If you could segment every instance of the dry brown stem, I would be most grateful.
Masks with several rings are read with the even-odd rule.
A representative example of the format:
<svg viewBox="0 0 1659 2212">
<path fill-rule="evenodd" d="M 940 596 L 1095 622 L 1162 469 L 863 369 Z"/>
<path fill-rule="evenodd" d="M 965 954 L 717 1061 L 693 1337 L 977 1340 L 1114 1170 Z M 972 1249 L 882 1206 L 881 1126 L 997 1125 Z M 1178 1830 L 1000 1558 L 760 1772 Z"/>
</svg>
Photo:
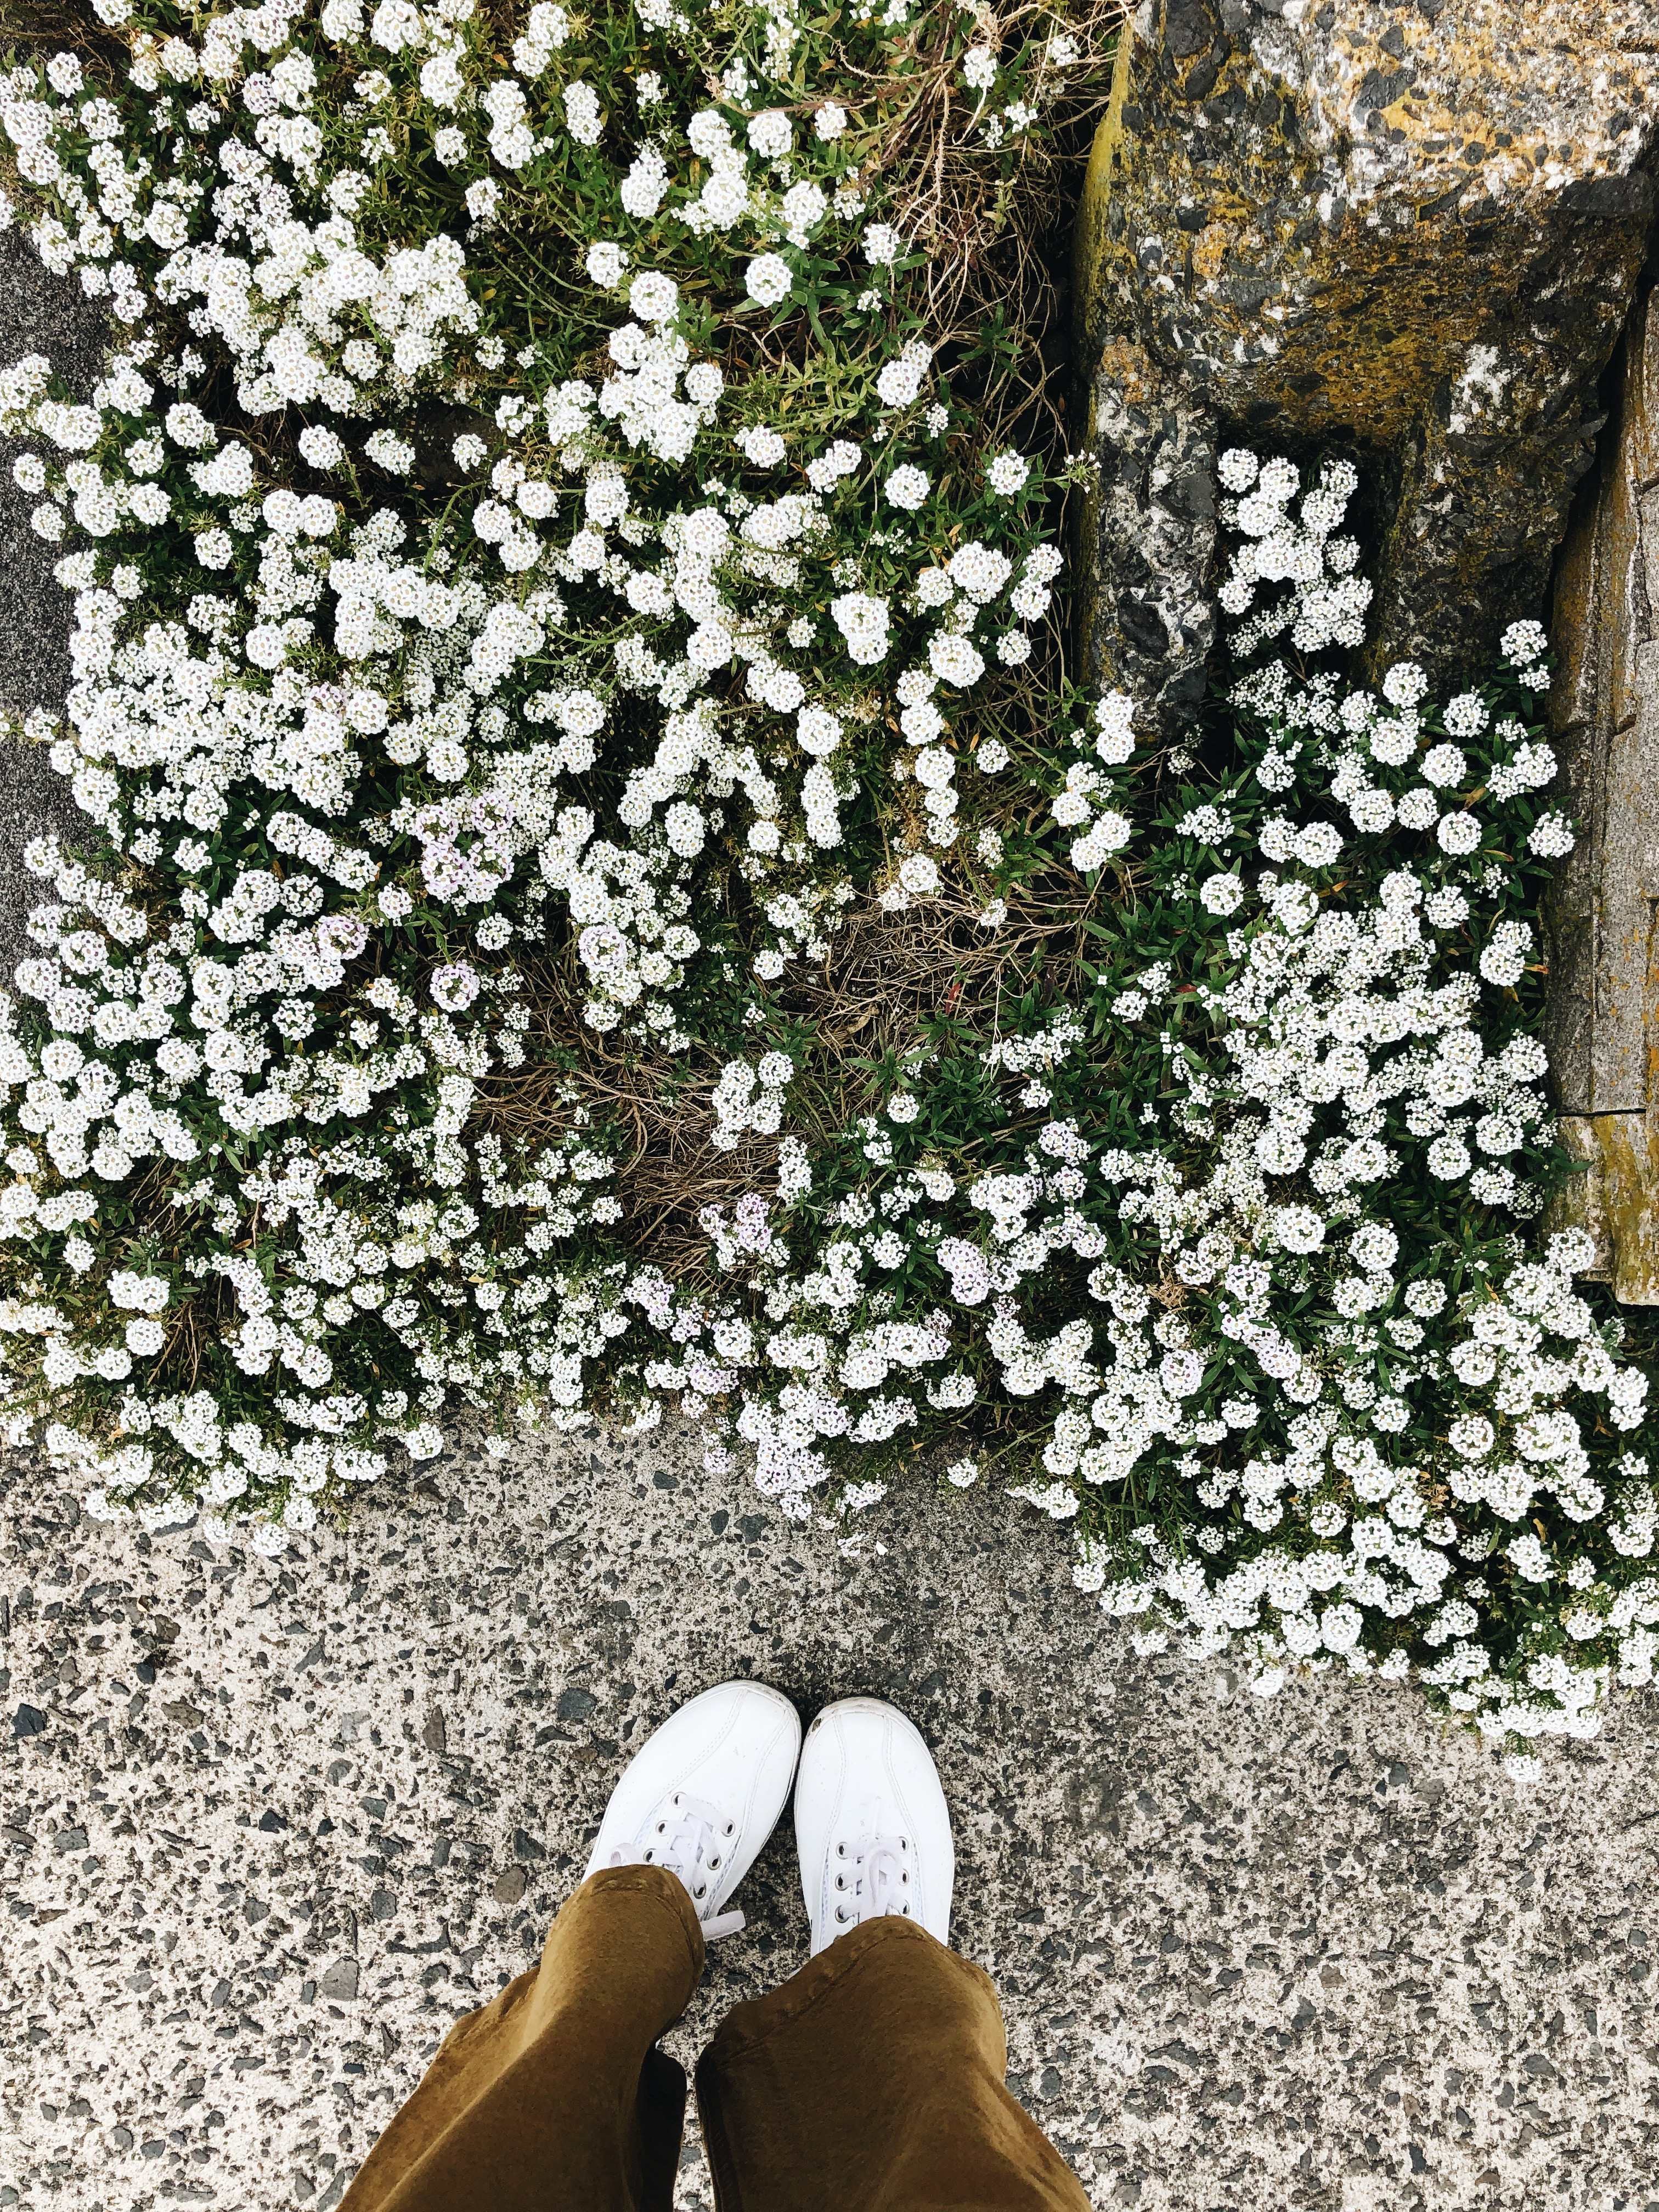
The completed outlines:
<svg viewBox="0 0 1659 2212">
<path fill-rule="evenodd" d="M 960 80 L 960 61 L 951 55 L 947 11 L 929 9 L 919 20 L 902 74 L 865 77 L 871 96 L 891 118 L 881 143 L 878 166 L 882 175 L 903 179 L 892 217 L 904 235 L 926 247 L 926 319 L 936 345 L 973 341 L 988 322 L 1000 316 L 1028 340 L 1011 372 L 988 390 L 982 420 L 990 439 L 1037 414 L 1054 437 L 1063 438 L 1062 410 L 1038 342 L 1054 319 L 1057 301 L 1055 281 L 1042 251 L 1074 204 L 1093 118 L 1104 110 L 1109 94 L 1109 66 L 1117 32 L 1129 11 L 1123 0 L 1083 0 L 1069 9 L 1024 0 L 1021 5 L 975 9 L 981 38 L 993 49 L 1009 55 L 1026 40 L 1063 27 L 1079 47 L 1078 62 L 1066 71 L 1044 70 L 1042 129 L 1018 138 L 1012 173 L 1006 183 L 989 178 L 983 139 L 984 106 Z"/>
</svg>

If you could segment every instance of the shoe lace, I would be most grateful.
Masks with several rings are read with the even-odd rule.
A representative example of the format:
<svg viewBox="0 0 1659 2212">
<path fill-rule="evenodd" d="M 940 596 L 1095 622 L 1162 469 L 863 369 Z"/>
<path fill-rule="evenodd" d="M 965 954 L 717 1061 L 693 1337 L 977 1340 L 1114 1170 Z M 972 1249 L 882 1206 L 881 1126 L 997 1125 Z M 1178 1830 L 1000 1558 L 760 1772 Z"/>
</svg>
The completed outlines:
<svg viewBox="0 0 1659 2212">
<path fill-rule="evenodd" d="M 701 1908 L 708 1893 L 711 1876 L 719 1873 L 738 1824 L 712 1802 L 680 1792 L 675 1792 L 642 1841 L 631 1849 L 618 1847 L 611 1852 L 608 1863 L 612 1867 L 639 1863 L 659 1865 L 681 1881 L 698 1910 L 706 1942 L 714 1942 L 745 1926 L 744 1912 L 738 1908 L 703 1919 Z"/>
<path fill-rule="evenodd" d="M 914 1859 L 907 1837 L 874 1835 L 836 1844 L 833 1887 L 835 1921 L 843 1929 L 888 1914 L 915 1917 L 912 1872 Z"/>
</svg>

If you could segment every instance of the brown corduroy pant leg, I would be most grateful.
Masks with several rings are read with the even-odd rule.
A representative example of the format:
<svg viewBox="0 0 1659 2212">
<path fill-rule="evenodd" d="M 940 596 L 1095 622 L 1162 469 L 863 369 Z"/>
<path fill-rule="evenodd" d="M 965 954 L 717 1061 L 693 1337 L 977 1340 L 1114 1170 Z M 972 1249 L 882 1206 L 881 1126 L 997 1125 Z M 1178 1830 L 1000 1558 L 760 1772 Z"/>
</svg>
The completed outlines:
<svg viewBox="0 0 1659 2212">
<path fill-rule="evenodd" d="M 1006 2038 L 990 1978 L 910 1923 L 888 1917 L 855 1929 L 775 1990 L 729 2013 L 697 2067 L 698 2099 L 720 2212 L 1089 2212 L 1081 2185 L 1005 2087 Z M 703 1958 L 701 1930 L 682 1885 L 658 1869 L 629 1868 L 594 1875 L 557 1916 L 540 1965 L 456 2027 L 346 2193 L 343 2212 L 670 2212 L 684 2115 L 684 2074 L 653 2045 L 688 2003 Z"/>
</svg>

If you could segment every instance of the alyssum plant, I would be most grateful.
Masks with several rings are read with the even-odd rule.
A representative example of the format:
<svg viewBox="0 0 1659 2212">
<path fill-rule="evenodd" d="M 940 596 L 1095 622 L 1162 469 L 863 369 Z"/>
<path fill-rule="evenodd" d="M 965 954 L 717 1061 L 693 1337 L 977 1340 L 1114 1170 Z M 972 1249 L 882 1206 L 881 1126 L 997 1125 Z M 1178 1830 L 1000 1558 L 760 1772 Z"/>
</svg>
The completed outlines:
<svg viewBox="0 0 1659 2212">
<path fill-rule="evenodd" d="M 65 721 L 33 723 L 89 821 L 85 851 L 29 850 L 45 887 L 0 1048 L 9 1184 L 0 1192 L 8 1418 L 90 1485 L 90 1511 L 164 1521 L 183 1499 L 270 1552 L 381 1466 L 387 1439 L 429 1454 L 447 1405 L 511 1423 L 701 1415 L 790 1515 L 859 1508 L 921 1443 L 948 1442 L 957 1485 L 994 1468 L 1078 1534 L 1078 1582 L 1157 1645 L 1243 1652 L 1263 1693 L 1294 1663 L 1406 1676 L 1508 1745 L 1593 1729 L 1610 1681 L 1647 1682 L 1659 1647 L 1654 1482 L 1631 1444 L 1645 1383 L 1572 1285 L 1582 1240 L 1534 1232 L 1552 1158 L 1530 921 L 1541 867 L 1572 836 L 1540 793 L 1555 764 L 1528 718 L 1545 640 L 1517 623 L 1495 684 L 1435 709 L 1415 668 L 1346 696 L 1318 657 L 1360 641 L 1369 592 L 1341 526 L 1353 475 L 1224 454 L 1236 637 L 1230 738 L 1195 762 L 1137 744 L 1127 701 L 1084 699 L 1057 671 L 1042 463 L 993 433 L 1019 331 L 963 340 L 952 272 L 989 237 L 1099 28 L 1026 13 L 994 49 L 966 13 L 864 8 L 829 29 L 786 1 L 699 19 L 662 0 L 583 20 L 539 0 L 512 37 L 464 0 L 268 3 L 204 17 L 95 0 L 125 60 L 94 82 L 69 52 L 3 81 L 20 221 L 125 331 L 89 404 L 63 398 L 36 356 L 3 373 L 4 422 L 78 613 Z"/>
</svg>

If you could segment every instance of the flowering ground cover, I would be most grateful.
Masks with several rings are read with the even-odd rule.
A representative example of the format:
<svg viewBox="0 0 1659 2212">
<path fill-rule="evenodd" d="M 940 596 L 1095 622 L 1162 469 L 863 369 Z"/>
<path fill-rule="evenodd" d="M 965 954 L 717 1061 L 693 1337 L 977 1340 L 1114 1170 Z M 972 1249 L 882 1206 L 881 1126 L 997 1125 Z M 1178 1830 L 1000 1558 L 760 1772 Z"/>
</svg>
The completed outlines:
<svg viewBox="0 0 1659 2212">
<path fill-rule="evenodd" d="M 1655 1486 L 1640 1449 L 1645 1374 L 1575 1281 L 1585 1240 L 1541 1227 L 1554 1167 L 1534 912 L 1545 869 L 1572 843 L 1536 718 L 1547 640 L 1517 620 L 1489 684 L 1436 706 L 1417 668 L 1345 682 L 1369 606 L 1347 461 L 1221 453 L 1231 634 L 1214 711 L 1186 751 L 1138 734 L 1131 702 L 1070 678 L 1054 602 L 1067 458 L 1039 341 L 1052 288 L 1027 242 L 1064 177 L 1055 150 L 1100 95 L 1103 21 L 885 9 L 532 8 L 510 21 L 460 0 L 272 0 L 209 16 L 97 0 L 98 30 L 3 79 L 13 220 L 111 313 L 114 349 L 89 404 L 66 398 L 33 356 L 0 374 L 3 422 L 78 614 L 65 715 L 32 719 L 88 819 L 83 848 L 32 847 L 42 896 L 0 1044 L 8 1182 L 0 1192 L 7 1416 L 85 1485 L 89 1511 L 162 1524 L 185 1507 L 272 1552 L 464 1410 L 491 1430 L 696 1415 L 790 1516 L 855 1516 L 895 1480 L 999 1481 L 1077 1529 L 1077 1580 L 1152 1647 L 1239 1652 L 1264 1695 L 1298 1664 L 1407 1677 L 1530 1763 L 1538 1735 L 1592 1732 L 1610 1683 L 1649 1681 L 1659 1649 Z"/>
</svg>

